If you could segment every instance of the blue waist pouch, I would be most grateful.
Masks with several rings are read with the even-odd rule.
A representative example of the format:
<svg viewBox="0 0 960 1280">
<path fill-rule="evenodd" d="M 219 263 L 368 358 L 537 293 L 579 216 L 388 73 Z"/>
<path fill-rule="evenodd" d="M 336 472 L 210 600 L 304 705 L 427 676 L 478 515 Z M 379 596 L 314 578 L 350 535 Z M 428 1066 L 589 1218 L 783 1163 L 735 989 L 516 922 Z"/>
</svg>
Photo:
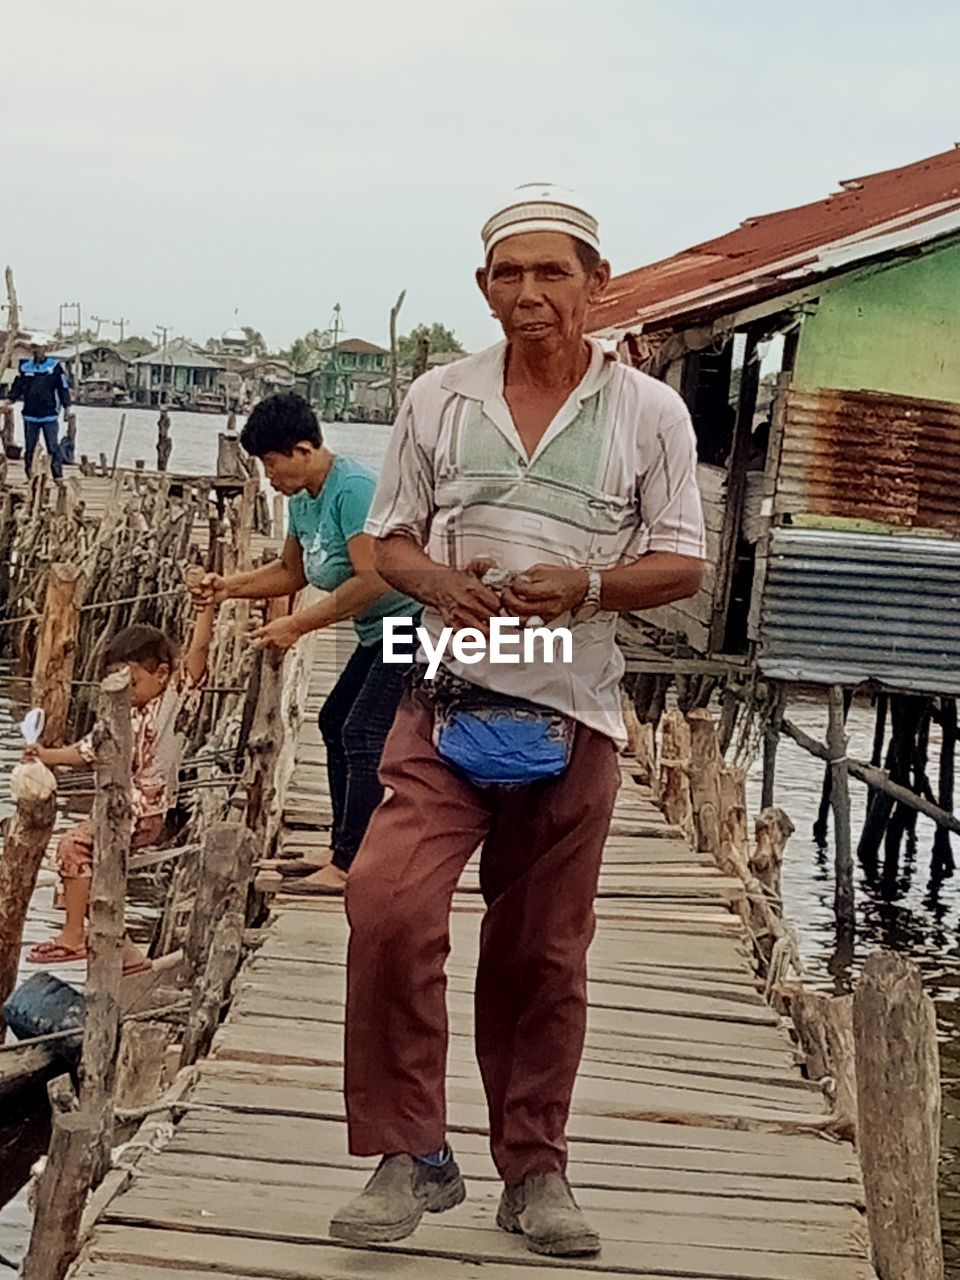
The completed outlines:
<svg viewBox="0 0 960 1280">
<path fill-rule="evenodd" d="M 576 723 L 562 713 L 492 693 L 458 680 L 452 688 L 449 679 L 434 697 L 433 742 L 441 758 L 462 771 L 473 784 L 479 786 L 522 786 L 560 776 L 570 762 Z"/>
</svg>

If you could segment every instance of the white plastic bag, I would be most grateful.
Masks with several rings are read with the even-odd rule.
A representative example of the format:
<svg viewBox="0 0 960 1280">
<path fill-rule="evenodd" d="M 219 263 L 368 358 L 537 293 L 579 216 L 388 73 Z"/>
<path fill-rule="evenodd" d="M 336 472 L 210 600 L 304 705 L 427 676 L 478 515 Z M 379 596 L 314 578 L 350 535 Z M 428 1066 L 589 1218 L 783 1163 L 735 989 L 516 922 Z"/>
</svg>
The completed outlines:
<svg viewBox="0 0 960 1280">
<path fill-rule="evenodd" d="M 27 745 L 34 746 L 40 742 L 45 724 L 45 711 L 41 708 L 35 708 L 29 711 L 20 725 L 20 731 Z"/>
<path fill-rule="evenodd" d="M 39 802 L 47 799 L 56 792 L 56 779 L 51 770 L 39 760 L 35 760 L 14 766 L 10 776 L 10 785 L 12 796 L 16 802 Z M 20 725 L 21 733 L 28 747 L 35 746 L 41 738 L 45 721 L 45 714 L 42 708 L 34 708 L 29 712 Z"/>
</svg>

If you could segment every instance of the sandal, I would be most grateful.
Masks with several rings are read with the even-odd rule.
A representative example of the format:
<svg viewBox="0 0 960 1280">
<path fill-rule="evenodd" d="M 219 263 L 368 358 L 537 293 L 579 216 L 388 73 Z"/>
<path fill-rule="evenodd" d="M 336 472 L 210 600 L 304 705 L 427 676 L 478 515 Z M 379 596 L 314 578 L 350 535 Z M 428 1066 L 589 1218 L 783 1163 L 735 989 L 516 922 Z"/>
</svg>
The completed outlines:
<svg viewBox="0 0 960 1280">
<path fill-rule="evenodd" d="M 278 871 L 285 878 L 298 878 L 313 874 L 323 869 L 328 863 L 321 864 L 302 858 L 294 859 L 278 859 L 275 866 L 270 869 Z"/>
<path fill-rule="evenodd" d="M 85 945 L 74 949 L 63 944 L 52 940 L 39 943 L 25 956 L 26 963 L 37 964 L 63 964 L 81 961 L 87 959 L 87 950 Z"/>
</svg>

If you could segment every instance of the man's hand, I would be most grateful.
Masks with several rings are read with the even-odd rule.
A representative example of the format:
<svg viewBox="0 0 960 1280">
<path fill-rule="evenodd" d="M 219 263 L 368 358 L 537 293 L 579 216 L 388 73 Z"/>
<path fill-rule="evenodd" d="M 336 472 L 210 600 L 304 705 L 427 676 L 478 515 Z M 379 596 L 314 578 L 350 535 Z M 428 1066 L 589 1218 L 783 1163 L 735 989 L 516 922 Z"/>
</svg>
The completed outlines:
<svg viewBox="0 0 960 1280">
<path fill-rule="evenodd" d="M 432 602 L 440 613 L 443 623 L 457 630 L 470 627 L 480 630 L 485 636 L 489 635 L 490 618 L 501 614 L 501 597 L 496 591 L 482 583 L 481 577 L 491 566 L 491 562 L 484 560 L 474 560 L 466 570 L 449 570 L 438 573 L 433 583 Z"/>
<path fill-rule="evenodd" d="M 21 759 L 22 763 L 30 763 L 39 762 L 45 765 L 49 765 L 49 753 L 47 748 L 35 744 L 26 747 L 23 752 Z"/>
<path fill-rule="evenodd" d="M 538 617 L 546 624 L 565 613 L 575 611 L 583 601 L 588 587 L 588 570 L 580 568 L 576 569 L 538 564 L 521 574 L 515 576 L 503 591 L 503 605 L 508 615 L 523 619 Z"/>
<path fill-rule="evenodd" d="M 227 592 L 225 580 L 222 576 L 214 573 L 206 573 L 198 574 L 187 571 L 186 584 L 195 608 L 201 609 L 220 605 L 227 597 Z"/>
<path fill-rule="evenodd" d="M 303 635 L 303 630 L 295 614 L 279 617 L 256 629 L 252 634 L 252 641 L 255 648 L 262 649 L 270 647 L 282 650 L 287 650 L 293 647 Z"/>
</svg>

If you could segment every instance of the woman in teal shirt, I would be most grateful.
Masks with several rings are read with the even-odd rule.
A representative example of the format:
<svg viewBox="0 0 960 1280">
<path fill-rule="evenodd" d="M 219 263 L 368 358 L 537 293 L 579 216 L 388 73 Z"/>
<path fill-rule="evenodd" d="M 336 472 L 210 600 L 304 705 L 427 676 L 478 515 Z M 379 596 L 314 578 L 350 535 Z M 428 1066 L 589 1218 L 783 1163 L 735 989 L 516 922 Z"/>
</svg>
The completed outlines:
<svg viewBox="0 0 960 1280">
<path fill-rule="evenodd" d="M 389 587 L 373 568 L 373 539 L 363 531 L 376 486 L 375 473 L 354 459 L 334 455 L 323 443 L 319 422 L 309 403 L 294 393 L 269 396 L 255 407 L 240 434 L 244 450 L 261 460 L 272 487 L 289 498 L 288 533 L 280 560 L 253 571 L 224 578 L 208 574 L 198 592 L 207 599 L 256 598 L 291 595 L 309 583 L 329 593 L 320 602 L 265 624 L 255 635 L 257 645 L 290 648 L 302 635 L 350 617 L 359 642 L 320 712 L 319 725 L 325 743 L 333 816 L 331 864 L 312 872 L 308 864 L 297 869 L 311 873 L 285 887 L 285 891 L 306 894 L 341 894 L 370 817 L 383 795 L 378 772 L 383 745 L 401 697 L 408 667 L 382 662 L 382 625 L 385 615 L 417 619 L 421 605 Z"/>
</svg>

